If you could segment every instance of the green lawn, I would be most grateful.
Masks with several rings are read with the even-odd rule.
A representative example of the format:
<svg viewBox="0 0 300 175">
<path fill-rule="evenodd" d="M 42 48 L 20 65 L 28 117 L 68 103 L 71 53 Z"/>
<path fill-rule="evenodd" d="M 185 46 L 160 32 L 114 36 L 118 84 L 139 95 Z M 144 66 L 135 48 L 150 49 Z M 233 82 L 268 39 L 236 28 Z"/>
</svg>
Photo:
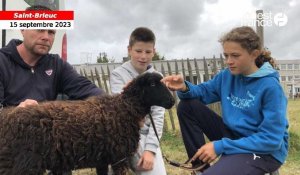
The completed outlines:
<svg viewBox="0 0 300 175">
<path fill-rule="evenodd" d="M 284 165 L 280 170 L 281 174 L 286 175 L 299 175 L 300 173 L 300 99 L 296 99 L 298 100 L 289 100 L 288 109 L 288 113 L 290 128 L 290 149 L 287 161 Z"/>
</svg>

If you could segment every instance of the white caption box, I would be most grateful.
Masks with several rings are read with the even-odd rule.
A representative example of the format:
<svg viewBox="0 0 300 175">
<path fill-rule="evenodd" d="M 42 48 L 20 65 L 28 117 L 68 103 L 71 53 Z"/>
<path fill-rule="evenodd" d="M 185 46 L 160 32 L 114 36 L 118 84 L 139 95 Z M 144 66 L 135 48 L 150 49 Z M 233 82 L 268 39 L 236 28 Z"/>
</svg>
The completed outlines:
<svg viewBox="0 0 300 175">
<path fill-rule="evenodd" d="M 74 20 L 0 20 L 0 29 L 64 29 L 69 30 L 74 29 Z"/>
</svg>

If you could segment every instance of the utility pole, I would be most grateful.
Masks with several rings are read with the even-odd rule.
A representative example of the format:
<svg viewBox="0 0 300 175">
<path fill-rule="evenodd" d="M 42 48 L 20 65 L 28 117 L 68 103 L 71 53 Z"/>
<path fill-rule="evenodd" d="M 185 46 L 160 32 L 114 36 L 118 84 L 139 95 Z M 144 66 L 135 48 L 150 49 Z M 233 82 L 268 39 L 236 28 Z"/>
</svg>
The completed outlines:
<svg viewBox="0 0 300 175">
<path fill-rule="evenodd" d="M 3 48 L 6 44 L 6 29 L 2 29 L 2 46 Z M 6 11 L 6 0 L 2 0 L 2 11 Z"/>
<path fill-rule="evenodd" d="M 263 49 L 264 47 L 264 27 L 263 14 L 263 10 L 257 10 L 256 13 L 256 31 L 261 40 L 262 46 Z"/>
</svg>

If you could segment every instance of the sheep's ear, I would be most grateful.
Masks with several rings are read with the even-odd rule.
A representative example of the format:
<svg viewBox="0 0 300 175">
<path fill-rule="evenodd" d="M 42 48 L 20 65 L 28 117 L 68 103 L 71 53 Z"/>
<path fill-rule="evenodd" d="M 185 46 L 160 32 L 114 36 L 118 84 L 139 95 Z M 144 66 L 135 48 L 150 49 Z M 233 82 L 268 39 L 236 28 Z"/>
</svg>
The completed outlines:
<svg viewBox="0 0 300 175">
<path fill-rule="evenodd" d="M 157 86 L 157 82 L 159 82 L 162 77 L 160 74 L 156 73 L 145 73 L 141 75 L 140 76 L 138 79 L 138 83 L 140 87 L 151 86 L 149 87 Z"/>
<path fill-rule="evenodd" d="M 138 79 L 138 83 L 140 87 L 142 87 L 149 84 L 151 78 L 151 74 L 149 73 L 145 73 L 141 75 L 140 76 Z"/>
</svg>

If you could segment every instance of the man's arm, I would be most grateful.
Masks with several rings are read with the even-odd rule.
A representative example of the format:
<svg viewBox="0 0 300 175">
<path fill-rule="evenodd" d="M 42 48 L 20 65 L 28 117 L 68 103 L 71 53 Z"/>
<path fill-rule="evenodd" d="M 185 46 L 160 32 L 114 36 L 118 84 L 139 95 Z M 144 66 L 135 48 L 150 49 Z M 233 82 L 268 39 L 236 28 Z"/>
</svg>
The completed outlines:
<svg viewBox="0 0 300 175">
<path fill-rule="evenodd" d="M 0 75 L 0 109 L 2 109 L 2 108 L 4 104 L 3 105 L 4 99 L 4 86 L 3 86 L 1 74 Z"/>
<path fill-rule="evenodd" d="M 84 77 L 77 73 L 75 69 L 68 63 L 64 62 L 60 77 L 60 79 L 58 85 L 61 92 L 66 94 L 68 95 L 70 99 L 84 99 L 90 96 L 102 95 L 106 93 L 103 90 L 99 88 L 89 80 L 85 77 Z"/>
</svg>

